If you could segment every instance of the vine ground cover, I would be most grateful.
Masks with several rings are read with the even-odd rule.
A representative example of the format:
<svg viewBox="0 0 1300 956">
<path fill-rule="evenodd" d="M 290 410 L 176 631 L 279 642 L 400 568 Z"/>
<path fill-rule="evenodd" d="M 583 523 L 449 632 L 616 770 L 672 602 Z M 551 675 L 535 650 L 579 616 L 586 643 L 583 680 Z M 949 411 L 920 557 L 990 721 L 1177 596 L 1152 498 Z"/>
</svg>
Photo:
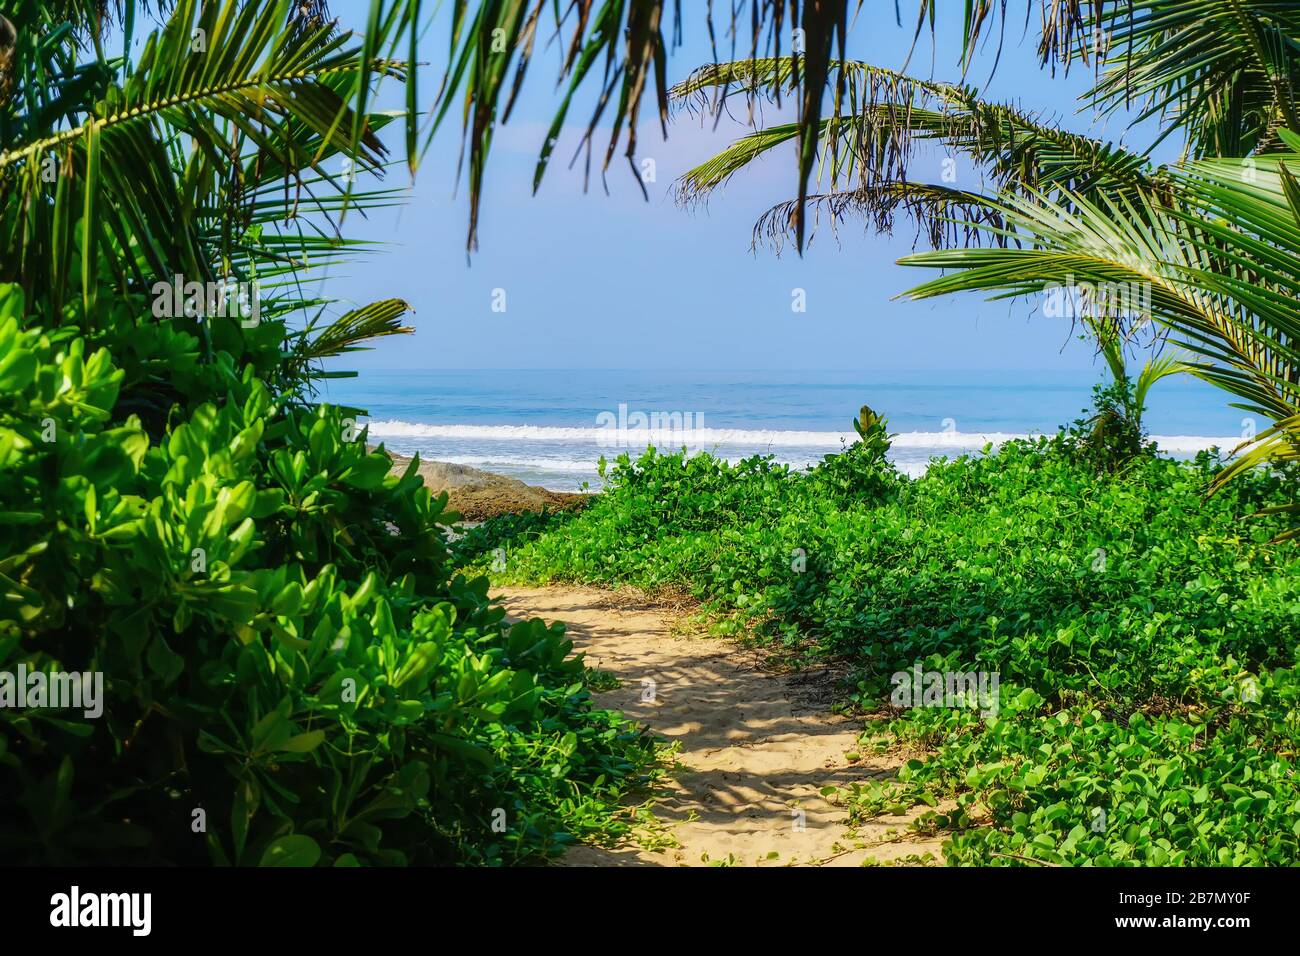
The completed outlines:
<svg viewBox="0 0 1300 956">
<path fill-rule="evenodd" d="M 582 514 L 516 517 L 484 524 L 459 543 L 461 560 L 474 564 L 504 546 L 508 562 L 496 581 L 523 584 L 562 582 L 687 589 L 702 601 L 717 633 L 751 636 L 797 661 L 835 661 L 852 669 L 846 701 L 869 716 L 863 747 L 914 750 L 894 781 L 857 786 L 847 796 L 858 822 L 928 804 L 912 827 L 943 834 L 945 859 L 952 864 L 1285 865 L 1300 861 L 1300 782 L 1297 778 L 1297 622 L 1300 618 L 1300 565 L 1294 545 L 1269 543 L 1284 526 L 1259 510 L 1291 502 L 1291 476 L 1260 471 L 1208 498 L 1205 489 L 1222 465 L 1211 453 L 1180 463 L 1146 449 L 1120 463 L 1096 454 L 1086 429 L 1005 445 L 995 453 L 935 462 L 923 477 L 908 480 L 887 465 L 869 429 L 865 439 L 805 473 L 759 458 L 732 464 L 709 457 L 655 453 L 615 462 L 606 491 Z M 1001 678 L 997 714 L 947 707 L 890 708 L 891 675 L 918 665 L 927 672 L 996 672 Z"/>
</svg>

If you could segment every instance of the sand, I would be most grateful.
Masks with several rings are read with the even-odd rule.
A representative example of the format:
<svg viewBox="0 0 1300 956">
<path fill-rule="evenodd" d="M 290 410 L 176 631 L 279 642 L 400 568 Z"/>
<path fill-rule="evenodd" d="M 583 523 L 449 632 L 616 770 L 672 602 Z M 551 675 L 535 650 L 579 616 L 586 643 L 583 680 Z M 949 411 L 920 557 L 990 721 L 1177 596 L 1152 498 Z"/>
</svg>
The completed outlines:
<svg viewBox="0 0 1300 956">
<path fill-rule="evenodd" d="M 862 720 L 832 715 L 833 677 L 827 672 L 775 673 L 762 669 L 762 658 L 731 641 L 681 633 L 680 611 L 596 589 L 554 587 L 539 589 L 506 588 L 498 593 L 512 620 L 532 616 L 564 621 L 578 650 L 585 652 L 588 666 L 615 673 L 624 685 L 596 695 L 600 705 L 620 710 L 680 746 L 680 762 L 653 812 L 677 846 L 655 851 L 633 843 L 611 849 L 586 846 L 569 851 L 563 862 L 568 865 L 802 865 L 856 866 L 871 858 L 882 863 L 928 854 L 941 863 L 940 840 L 908 832 L 905 824 L 917 814 L 884 817 L 848 833 L 847 810 L 820 792 L 823 788 L 891 778 L 902 759 L 867 755 L 853 762 L 845 755 L 857 752 Z"/>
</svg>

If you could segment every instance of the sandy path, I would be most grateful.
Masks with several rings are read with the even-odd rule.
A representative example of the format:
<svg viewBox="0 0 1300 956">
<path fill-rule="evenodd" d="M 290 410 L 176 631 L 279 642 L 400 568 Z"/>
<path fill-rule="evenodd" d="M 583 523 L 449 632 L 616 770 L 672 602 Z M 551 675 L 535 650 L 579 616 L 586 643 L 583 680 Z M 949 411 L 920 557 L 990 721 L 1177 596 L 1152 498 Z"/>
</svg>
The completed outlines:
<svg viewBox="0 0 1300 956">
<path fill-rule="evenodd" d="M 861 721 L 829 715 L 829 677 L 825 673 L 771 674 L 758 669 L 756 657 L 729 641 L 673 634 L 674 613 L 594 589 L 559 587 L 538 589 L 507 588 L 498 593 L 511 618 L 535 616 L 565 622 L 578 650 L 586 652 L 588 665 L 617 674 L 624 686 L 596 695 L 602 705 L 621 710 L 681 746 L 680 765 L 655 811 L 679 846 L 655 852 L 633 845 L 613 850 L 585 846 L 570 852 L 564 861 L 572 865 L 706 865 L 706 859 L 744 865 L 860 865 L 868 856 L 882 862 L 928 852 L 940 861 L 939 842 L 907 833 L 905 817 L 890 817 L 847 834 L 846 812 L 821 795 L 821 788 L 890 777 L 897 763 L 871 756 L 851 763 L 845 756 L 857 750 Z"/>
</svg>

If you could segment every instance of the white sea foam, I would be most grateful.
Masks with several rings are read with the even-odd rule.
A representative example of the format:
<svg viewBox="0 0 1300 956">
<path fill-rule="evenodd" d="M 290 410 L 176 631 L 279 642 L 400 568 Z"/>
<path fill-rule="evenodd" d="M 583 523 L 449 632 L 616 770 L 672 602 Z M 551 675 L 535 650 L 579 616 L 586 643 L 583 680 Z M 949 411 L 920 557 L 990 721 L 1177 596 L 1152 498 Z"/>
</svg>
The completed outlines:
<svg viewBox="0 0 1300 956">
<path fill-rule="evenodd" d="M 485 456 L 478 455 L 436 454 L 436 460 L 451 464 L 464 465 L 483 470 L 503 472 L 508 469 L 522 469 L 546 472 L 582 474 L 595 473 L 597 465 L 597 456 L 586 458 L 553 458 Z"/>
<path fill-rule="evenodd" d="M 851 431 L 764 430 L 703 428 L 629 429 L 617 431 L 618 443 L 626 446 L 664 443 L 675 446 L 707 447 L 714 445 L 731 445 L 838 449 L 842 444 L 856 441 L 857 435 Z M 415 423 L 398 420 L 369 421 L 369 434 L 375 438 L 418 438 L 513 442 L 548 442 L 596 444 L 607 441 L 613 432 L 603 428 L 521 425 L 449 425 Z M 982 433 L 950 431 L 898 433 L 892 441 L 896 447 L 932 447 L 979 448 L 988 443 L 998 444 L 1026 435 L 997 432 Z"/>
<path fill-rule="evenodd" d="M 430 424 L 393 420 L 375 420 L 368 422 L 371 439 L 438 439 L 451 442 L 531 442 L 565 445 L 599 445 L 611 435 L 609 429 L 561 426 Z M 725 429 L 704 428 L 700 429 L 627 429 L 617 432 L 620 447 L 656 445 L 675 448 L 684 445 L 695 448 L 732 445 L 736 446 L 770 448 L 836 449 L 857 439 L 855 433 L 826 431 Z M 892 436 L 894 449 L 978 450 L 987 444 L 999 445 L 1007 441 L 1031 436 L 1017 432 L 906 431 Z M 1176 436 L 1151 436 L 1165 452 L 1187 454 L 1217 446 L 1227 451 L 1241 442 L 1240 437 Z M 509 455 L 509 461 L 541 464 L 548 459 Z"/>
<path fill-rule="evenodd" d="M 397 420 L 369 421 L 370 436 L 377 437 L 432 438 L 456 440 L 565 442 L 597 444 L 616 433 L 621 444 L 652 444 L 663 441 L 691 445 L 733 444 L 787 446 L 838 447 L 842 441 L 857 437 L 850 432 L 845 433 L 787 430 L 697 429 L 625 429 L 617 431 L 601 428 L 522 425 L 443 425 L 414 423 Z"/>
<path fill-rule="evenodd" d="M 1213 437 L 1177 435 L 1178 436 L 1149 436 L 1161 450 L 1170 454 L 1191 454 L 1217 446 L 1226 455 L 1245 440 L 1241 436 Z"/>
</svg>

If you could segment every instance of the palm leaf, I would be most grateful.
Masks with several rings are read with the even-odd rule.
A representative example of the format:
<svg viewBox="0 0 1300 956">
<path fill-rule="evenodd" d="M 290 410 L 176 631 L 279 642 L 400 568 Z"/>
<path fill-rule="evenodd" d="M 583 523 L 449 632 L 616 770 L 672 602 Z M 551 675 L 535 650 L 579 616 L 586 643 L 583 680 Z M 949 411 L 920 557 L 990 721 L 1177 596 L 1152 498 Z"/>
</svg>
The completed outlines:
<svg viewBox="0 0 1300 956">
<path fill-rule="evenodd" d="M 1164 172 L 1122 147 L 1066 130 L 1040 116 L 1003 104 L 985 102 L 972 88 L 923 80 L 852 60 L 836 67 L 844 99 L 855 112 L 821 121 L 818 128 L 822 163 L 814 181 L 827 189 L 815 202 L 835 207 L 833 220 L 846 213 L 861 214 L 880 231 L 891 231 L 897 209 L 905 208 L 935 245 L 948 241 L 970 241 L 976 234 L 951 228 L 953 213 L 963 211 L 988 223 L 996 222 L 997 212 L 983 200 L 1007 189 L 1023 195 L 1043 193 L 1062 201 L 1078 193 L 1091 199 L 1132 197 L 1162 190 Z M 769 58 L 703 66 L 671 91 L 676 100 L 718 112 L 732 91 L 775 98 L 792 87 L 795 73 L 790 60 Z M 698 201 L 754 161 L 798 136 L 798 124 L 780 124 L 754 131 L 685 174 L 677 185 L 679 201 Z M 985 173 L 985 191 L 959 190 L 943 182 L 918 182 L 913 169 L 914 159 L 933 144 L 968 158 Z M 778 206 L 764 215 L 755 231 L 779 238 L 775 223 L 786 223 L 797 233 L 799 201 Z"/>
<path fill-rule="evenodd" d="M 942 250 L 905 257 L 902 264 L 943 269 L 945 274 L 906 293 L 914 299 L 977 290 L 1000 296 L 1039 296 L 1053 286 L 1139 282 L 1150 290 L 1148 317 L 1171 331 L 1190 357 L 1177 361 L 1182 368 L 1238 397 L 1240 408 L 1267 416 L 1275 424 L 1242 447 L 1236 462 L 1219 477 L 1214 487 L 1263 462 L 1292 463 L 1300 443 L 1300 224 L 1293 206 L 1286 164 L 1300 162 L 1300 153 L 1287 153 L 1254 161 L 1218 160 L 1192 163 L 1174 170 L 1170 180 L 1175 201 L 1166 207 L 1149 204 L 1140 210 L 1119 201 L 1095 203 L 1079 198 L 1068 206 L 1040 196 L 1035 200 L 1006 197 L 1000 206 L 1005 221 L 1022 245 L 982 249 Z"/>
<path fill-rule="evenodd" d="M 363 64 L 352 36 L 323 25 L 308 29 L 291 17 L 288 0 L 268 4 L 179 0 L 163 28 L 148 36 L 139 60 L 121 86 L 89 91 L 94 97 L 63 114 L 70 126 L 44 133 L 34 123 L 14 124 L 33 133 L 23 141 L 0 143 L 0 233 L 15 253 L 5 259 L 4 279 L 19 281 L 33 293 L 60 298 L 71 244 L 77 241 L 72 222 L 83 220 L 80 273 L 83 302 L 90 309 L 99 266 L 106 262 L 120 288 L 145 286 L 151 278 L 177 271 L 205 280 L 221 270 L 241 234 L 228 228 L 221 236 L 225 248 L 214 248 L 195 217 L 176 213 L 200 205 L 186 187 L 206 183 L 227 225 L 241 221 L 234 204 L 246 200 L 243 175 L 230 182 L 215 181 L 199 170 L 180 184 L 172 176 L 175 149 L 184 141 L 211 171 L 256 160 L 259 170 L 292 179 L 307 168 L 328 179 L 321 158 L 343 152 L 365 168 L 381 172 L 384 152 L 367 119 L 355 141 L 348 133 L 358 123 L 347 101 L 349 87 L 366 69 L 401 75 L 397 63 Z M 45 162 L 51 155 L 59 158 L 60 174 L 55 203 L 46 202 Z M 113 256 L 95 255 L 107 242 L 119 252 Z"/>
<path fill-rule="evenodd" d="M 349 311 L 322 328 L 317 320 L 292 336 L 287 361 L 288 369 L 297 374 L 304 374 L 307 368 L 330 358 L 364 349 L 361 343 L 386 336 L 408 334 L 414 331 L 412 327 L 401 325 L 401 319 L 411 308 L 404 300 L 394 298 L 371 303 L 361 308 Z M 317 372 L 316 378 L 332 377 L 330 373 Z"/>
</svg>

